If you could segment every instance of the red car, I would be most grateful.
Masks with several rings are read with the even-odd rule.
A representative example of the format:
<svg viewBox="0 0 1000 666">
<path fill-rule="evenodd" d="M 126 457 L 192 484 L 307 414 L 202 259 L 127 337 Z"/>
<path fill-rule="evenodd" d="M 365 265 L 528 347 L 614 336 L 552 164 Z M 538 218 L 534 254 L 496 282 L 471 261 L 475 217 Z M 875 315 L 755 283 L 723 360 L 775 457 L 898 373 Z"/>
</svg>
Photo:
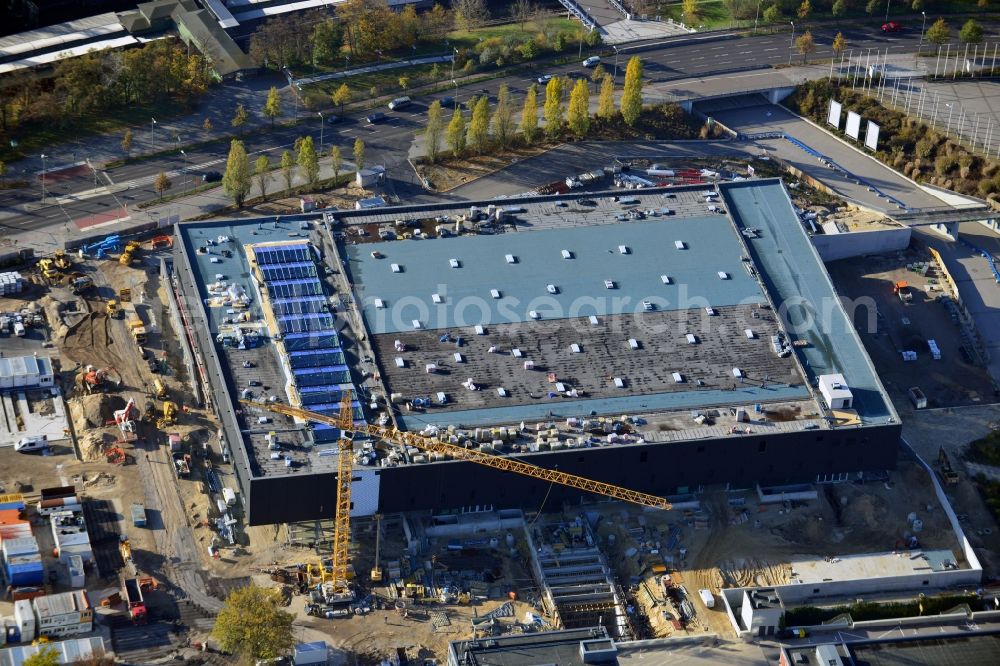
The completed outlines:
<svg viewBox="0 0 1000 666">
<path fill-rule="evenodd" d="M 882 32 L 885 33 L 900 32 L 904 27 L 899 23 L 894 21 L 890 21 L 882 25 Z"/>
</svg>

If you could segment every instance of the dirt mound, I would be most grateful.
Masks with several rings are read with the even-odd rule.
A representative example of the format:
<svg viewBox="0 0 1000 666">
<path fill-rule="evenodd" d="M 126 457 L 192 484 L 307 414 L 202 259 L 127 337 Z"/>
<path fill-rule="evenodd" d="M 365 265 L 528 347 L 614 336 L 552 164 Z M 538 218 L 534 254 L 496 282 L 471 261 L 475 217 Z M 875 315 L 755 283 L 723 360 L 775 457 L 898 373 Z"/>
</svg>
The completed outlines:
<svg viewBox="0 0 1000 666">
<path fill-rule="evenodd" d="M 883 498 L 865 494 L 852 499 L 849 503 L 844 513 L 845 517 L 849 518 L 850 522 L 870 530 L 880 530 L 884 528 L 887 508 L 887 503 Z"/>
<path fill-rule="evenodd" d="M 94 394 L 70 400 L 70 414 L 77 432 L 81 434 L 88 429 L 103 427 L 106 421 L 114 418 L 114 412 L 124 408 L 126 404 L 125 400 L 118 396 L 103 394 Z"/>
<path fill-rule="evenodd" d="M 84 461 L 97 461 L 104 460 L 106 455 L 105 451 L 115 440 L 115 436 L 104 433 L 90 433 L 80 440 L 79 445 L 81 456 Z"/>
</svg>

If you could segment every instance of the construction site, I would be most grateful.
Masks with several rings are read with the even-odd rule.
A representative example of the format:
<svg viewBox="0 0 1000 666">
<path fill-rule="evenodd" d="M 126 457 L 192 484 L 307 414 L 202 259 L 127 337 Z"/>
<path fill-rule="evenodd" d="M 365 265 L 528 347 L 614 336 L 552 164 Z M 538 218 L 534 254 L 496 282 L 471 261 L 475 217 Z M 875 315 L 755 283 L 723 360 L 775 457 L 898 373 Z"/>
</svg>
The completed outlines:
<svg viewBox="0 0 1000 666">
<path fill-rule="evenodd" d="M 935 593 L 979 576 L 929 485 L 927 469 L 898 453 L 898 417 L 842 307 L 779 182 L 745 184 L 519 201 L 519 206 L 414 207 L 298 218 L 188 223 L 173 236 L 126 242 L 116 237 L 40 260 L 3 299 L 1 310 L 27 329 L 8 338 L 22 359 L 10 375 L 35 377 L 39 387 L 5 401 L 12 447 L 2 449 L 4 490 L 47 501 L 61 487 L 78 499 L 94 553 L 85 584 L 112 625 L 112 648 L 140 664 L 202 645 L 227 589 L 251 582 L 279 586 L 299 626 L 375 663 L 386 656 L 443 660 L 453 640 L 601 626 L 614 641 L 745 633 L 739 606 L 723 594 L 747 588 L 775 589 L 793 605 L 795 585 L 814 581 L 816 601 L 833 603 L 843 586 L 894 575 L 900 595 L 920 575 Z M 33 445 L 21 414 L 45 414 L 56 423 L 62 407 L 65 426 Z M 188 631 L 143 642 L 137 635 L 179 620 Z M 799 325 L 820 310 L 830 317 L 818 325 Z M 808 307 L 786 313 L 783 305 L 797 296 Z M 837 569 L 835 560 L 848 557 L 865 564 Z"/>
</svg>

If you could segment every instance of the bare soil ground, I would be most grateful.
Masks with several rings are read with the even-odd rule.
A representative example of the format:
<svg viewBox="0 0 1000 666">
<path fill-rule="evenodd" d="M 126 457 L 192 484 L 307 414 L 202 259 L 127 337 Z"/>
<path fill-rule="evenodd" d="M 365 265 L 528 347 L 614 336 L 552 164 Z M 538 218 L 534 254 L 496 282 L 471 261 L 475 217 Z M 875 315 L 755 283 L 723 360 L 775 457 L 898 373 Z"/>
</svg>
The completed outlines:
<svg viewBox="0 0 1000 666">
<path fill-rule="evenodd" d="M 436 164 L 417 164 L 417 172 L 420 176 L 429 180 L 433 189 L 439 192 L 446 192 L 458 186 L 511 165 L 522 160 L 539 155 L 557 146 L 559 144 L 539 144 L 531 147 L 518 147 L 510 150 L 455 160 L 440 161 Z"/>
</svg>

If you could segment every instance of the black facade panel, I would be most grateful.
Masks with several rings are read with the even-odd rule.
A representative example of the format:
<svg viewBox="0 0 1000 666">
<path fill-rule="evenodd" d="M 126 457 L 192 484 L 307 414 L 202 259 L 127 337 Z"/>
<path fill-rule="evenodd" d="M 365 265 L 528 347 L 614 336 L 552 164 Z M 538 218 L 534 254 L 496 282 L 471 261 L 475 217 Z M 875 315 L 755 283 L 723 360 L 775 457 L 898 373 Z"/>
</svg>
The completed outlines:
<svg viewBox="0 0 1000 666">
<path fill-rule="evenodd" d="M 900 424 L 853 429 L 804 431 L 788 433 L 576 450 L 520 456 L 525 461 L 632 489 L 659 494 L 674 494 L 679 488 L 726 483 L 739 487 L 816 481 L 817 475 L 895 469 L 901 428 Z M 544 500 L 550 510 L 565 501 L 578 501 L 584 494 L 554 485 L 552 490 L 542 481 L 465 462 L 448 462 L 381 469 L 379 509 L 384 512 L 453 508 L 487 503 L 499 508 L 519 507 L 538 510 Z M 250 524 L 257 525 L 332 517 L 335 497 L 335 474 L 253 479 L 249 513 Z"/>
</svg>

